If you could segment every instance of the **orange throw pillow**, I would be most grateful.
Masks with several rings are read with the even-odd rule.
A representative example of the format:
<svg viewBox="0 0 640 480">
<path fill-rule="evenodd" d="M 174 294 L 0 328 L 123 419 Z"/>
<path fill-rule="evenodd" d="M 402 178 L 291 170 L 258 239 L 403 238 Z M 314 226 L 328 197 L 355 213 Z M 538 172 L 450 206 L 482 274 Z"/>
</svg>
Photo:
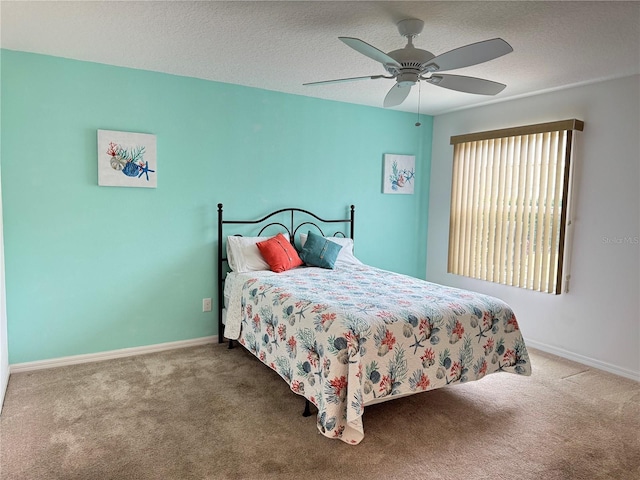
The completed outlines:
<svg viewBox="0 0 640 480">
<path fill-rule="evenodd" d="M 267 240 L 259 242 L 256 244 L 266 262 L 269 264 L 271 270 L 278 273 L 303 265 L 303 262 L 300 258 L 296 250 L 291 244 L 288 239 L 281 233 Z"/>
</svg>

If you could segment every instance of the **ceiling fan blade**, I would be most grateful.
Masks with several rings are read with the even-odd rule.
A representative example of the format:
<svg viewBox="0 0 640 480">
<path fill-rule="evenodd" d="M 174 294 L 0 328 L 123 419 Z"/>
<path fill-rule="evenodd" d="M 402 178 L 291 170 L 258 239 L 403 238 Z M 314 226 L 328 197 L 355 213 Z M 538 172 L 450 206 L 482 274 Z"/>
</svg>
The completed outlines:
<svg viewBox="0 0 640 480">
<path fill-rule="evenodd" d="M 411 89 L 411 86 L 401 86 L 400 84 L 396 83 L 388 92 L 384 100 L 383 105 L 385 108 L 400 105 L 407 97 Z"/>
<path fill-rule="evenodd" d="M 501 92 L 507 85 L 496 82 L 474 77 L 446 74 L 440 75 L 433 75 L 429 78 L 424 80 L 432 84 L 445 88 L 462 92 L 469 93 L 487 95 L 495 95 Z"/>
<path fill-rule="evenodd" d="M 372 76 L 367 76 L 347 78 L 331 80 L 314 82 L 304 83 L 304 86 L 316 85 L 327 84 L 339 83 L 355 81 L 368 79 L 391 78 L 395 78 L 382 75 L 374 75 Z"/>
<path fill-rule="evenodd" d="M 435 57 L 423 65 L 423 68 L 428 72 L 443 71 L 466 67 L 489 61 L 509 53 L 514 49 L 505 41 L 499 38 L 489 40 L 483 41 L 460 47 Z"/>
<path fill-rule="evenodd" d="M 339 39 L 347 45 L 364 55 L 385 65 L 392 65 L 398 68 L 402 67 L 397 61 L 385 53 L 369 44 L 359 39 L 350 37 L 339 37 Z"/>
</svg>

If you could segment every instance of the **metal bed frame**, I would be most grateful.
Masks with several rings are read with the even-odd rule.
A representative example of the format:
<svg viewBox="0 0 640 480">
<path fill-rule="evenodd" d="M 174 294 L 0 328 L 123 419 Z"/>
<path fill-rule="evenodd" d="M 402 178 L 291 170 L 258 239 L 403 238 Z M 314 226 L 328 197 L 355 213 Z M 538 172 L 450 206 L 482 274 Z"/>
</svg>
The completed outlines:
<svg viewBox="0 0 640 480">
<path fill-rule="evenodd" d="M 267 228 L 275 226 L 284 229 L 289 235 L 290 241 L 295 248 L 295 237 L 300 228 L 306 226 L 313 226 L 325 237 L 323 230 L 316 222 L 322 224 L 342 224 L 349 227 L 349 238 L 354 239 L 354 230 L 355 208 L 353 204 L 349 206 L 349 218 L 333 219 L 325 219 L 309 211 L 298 208 L 285 208 L 274 211 L 256 220 L 227 220 L 223 218 L 223 204 L 218 202 L 218 260 L 217 264 L 218 298 L 218 343 L 224 343 L 222 315 L 224 304 L 224 283 L 223 274 L 225 273 L 224 264 L 229 262 L 223 245 L 224 241 L 223 232 L 224 225 L 256 225 L 259 230 L 256 236 L 261 236 Z M 285 217 L 288 213 L 289 219 L 288 225 L 276 220 L 276 216 Z M 333 233 L 332 236 L 347 236 L 344 232 L 340 230 Z M 229 348 L 232 348 L 232 341 L 229 341 Z"/>
</svg>

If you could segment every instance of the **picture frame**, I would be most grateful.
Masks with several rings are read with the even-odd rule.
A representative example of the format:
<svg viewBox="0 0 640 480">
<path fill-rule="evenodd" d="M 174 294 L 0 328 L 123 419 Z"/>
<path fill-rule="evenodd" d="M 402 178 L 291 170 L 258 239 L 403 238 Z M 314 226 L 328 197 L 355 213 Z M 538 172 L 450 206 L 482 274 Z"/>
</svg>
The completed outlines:
<svg viewBox="0 0 640 480">
<path fill-rule="evenodd" d="M 383 194 L 414 194 L 415 165 L 415 155 L 384 154 L 383 182 Z"/>
<path fill-rule="evenodd" d="M 98 159 L 98 186 L 157 188 L 157 159 L 156 136 L 151 134 L 105 130 L 97 130 Z"/>
</svg>

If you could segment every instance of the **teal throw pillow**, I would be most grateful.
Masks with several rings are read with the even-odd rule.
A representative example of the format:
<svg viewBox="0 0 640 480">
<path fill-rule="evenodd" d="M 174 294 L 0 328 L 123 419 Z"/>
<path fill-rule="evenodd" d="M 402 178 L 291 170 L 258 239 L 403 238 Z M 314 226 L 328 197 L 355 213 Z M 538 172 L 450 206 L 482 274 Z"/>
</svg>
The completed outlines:
<svg viewBox="0 0 640 480">
<path fill-rule="evenodd" d="M 309 266 L 313 266 L 330 269 L 333 269 L 337 257 L 342 247 L 342 246 L 310 231 L 308 231 L 307 239 L 300 253 L 300 258 Z"/>
</svg>

